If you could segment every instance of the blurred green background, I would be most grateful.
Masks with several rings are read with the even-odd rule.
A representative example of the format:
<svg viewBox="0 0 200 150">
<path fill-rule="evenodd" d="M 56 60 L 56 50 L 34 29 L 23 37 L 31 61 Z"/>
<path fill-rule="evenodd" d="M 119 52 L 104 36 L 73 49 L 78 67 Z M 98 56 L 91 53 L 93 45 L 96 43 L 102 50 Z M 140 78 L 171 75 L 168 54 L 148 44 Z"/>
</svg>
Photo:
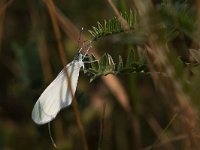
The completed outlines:
<svg viewBox="0 0 200 150">
<path fill-rule="evenodd" d="M 38 126 L 31 120 L 31 112 L 34 105 L 40 95 L 47 85 L 53 80 L 63 67 L 60 58 L 50 16 L 44 1 L 40 0 L 31 1 L 27 0 L 14 1 L 1 0 L 0 5 L 0 150 L 33 150 L 54 149 L 50 139 L 47 125 Z M 141 149 L 153 144 L 161 134 L 163 129 L 168 125 L 174 114 L 169 113 L 170 110 L 163 97 L 161 90 L 157 89 L 150 74 L 141 74 L 127 73 L 117 75 L 118 79 L 106 79 L 99 77 L 90 83 L 90 78 L 81 71 L 76 95 L 88 145 L 90 150 L 100 149 L 105 150 L 122 150 Z M 91 40 L 92 36 L 86 31 L 97 25 L 97 21 L 103 22 L 104 19 L 110 19 L 115 15 L 107 0 L 94 1 L 90 0 L 79 1 L 69 0 L 55 0 L 54 3 L 60 10 L 74 25 L 79 30 L 84 27 L 82 35 L 86 37 L 86 40 Z M 61 111 L 56 118 L 51 124 L 51 129 L 52 135 L 59 149 L 78 150 L 83 149 L 80 138 L 73 109 L 69 106 Z M 112 56 L 115 61 L 118 61 L 118 55 L 121 55 L 125 61 L 129 51 L 134 48 L 131 39 L 125 40 L 123 35 L 114 35 L 114 36 L 103 38 L 93 43 L 93 47 L 100 56 L 106 51 Z M 191 34 L 194 29 L 192 25 L 186 23 L 193 21 L 191 16 L 189 21 L 182 20 L 178 21 L 170 20 L 168 14 L 163 11 L 163 16 L 166 18 L 165 23 L 170 27 L 176 23 L 176 30 L 179 30 L 180 38 L 174 39 L 174 47 L 181 51 L 181 56 L 188 56 L 184 52 L 184 48 L 188 49 L 189 42 L 193 39 Z M 62 28 L 61 31 L 61 40 L 65 49 L 67 61 L 70 62 L 78 49 L 78 37 L 76 40 L 67 35 Z M 135 7 L 133 1 L 118 0 L 114 1 L 117 8 L 123 12 Z M 157 149 L 182 149 L 181 144 L 185 139 L 183 135 L 177 143 L 158 145 Z M 176 130 L 170 126 L 165 132 L 169 137 L 176 134 Z M 153 0 L 155 7 L 159 9 L 161 1 Z M 175 7 L 179 8 L 184 1 L 179 0 Z M 118 93 L 113 92 L 112 85 L 117 88 Z M 195 2 L 190 1 L 192 12 Z M 106 104 L 105 111 L 105 115 L 103 116 L 104 103 Z M 103 136 L 101 140 L 101 130 L 103 130 Z M 196 97 L 200 96 L 196 90 Z M 170 140 L 172 138 L 162 138 Z M 102 116 L 104 120 L 102 125 Z"/>
</svg>

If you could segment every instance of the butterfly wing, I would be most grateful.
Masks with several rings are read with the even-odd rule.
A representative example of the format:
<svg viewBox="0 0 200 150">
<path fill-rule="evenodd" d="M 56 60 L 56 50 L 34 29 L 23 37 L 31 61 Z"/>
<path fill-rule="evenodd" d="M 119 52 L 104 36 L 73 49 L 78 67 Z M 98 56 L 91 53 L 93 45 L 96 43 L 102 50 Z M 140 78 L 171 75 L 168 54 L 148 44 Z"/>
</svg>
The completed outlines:
<svg viewBox="0 0 200 150">
<path fill-rule="evenodd" d="M 69 90 L 67 78 L 65 75 L 64 70 L 62 70 L 58 75 L 52 82 L 44 91 L 39 98 L 34 107 L 32 113 L 32 118 L 36 124 L 44 124 L 54 119 L 59 111 L 63 108 L 71 104 L 72 100 L 72 98 L 71 91 Z M 79 73 L 81 67 L 84 67 L 84 65 L 82 61 L 73 61 L 66 66 L 67 71 L 70 76 L 71 82 L 72 92 L 74 95 L 77 85 L 77 84 Z"/>
</svg>

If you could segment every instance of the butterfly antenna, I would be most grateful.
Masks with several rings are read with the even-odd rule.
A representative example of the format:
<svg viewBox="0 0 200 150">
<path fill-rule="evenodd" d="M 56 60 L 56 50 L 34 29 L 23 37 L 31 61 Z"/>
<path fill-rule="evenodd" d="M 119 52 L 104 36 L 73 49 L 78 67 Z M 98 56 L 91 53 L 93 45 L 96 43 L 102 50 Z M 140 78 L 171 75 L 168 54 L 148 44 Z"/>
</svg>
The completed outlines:
<svg viewBox="0 0 200 150">
<path fill-rule="evenodd" d="M 83 60 L 92 46 L 92 41 L 91 41 L 84 47 L 86 47 L 86 51 L 83 57 Z"/>
<path fill-rule="evenodd" d="M 81 52 L 83 48 L 81 47 L 78 52 L 79 54 Z"/>
<path fill-rule="evenodd" d="M 57 150 L 57 147 L 54 141 L 51 133 L 51 129 L 50 122 L 48 124 L 48 129 L 50 138 L 52 143 Z"/>
<path fill-rule="evenodd" d="M 78 40 L 78 47 L 81 47 L 79 51 L 79 53 L 82 49 L 82 47 L 80 43 L 81 42 L 81 38 L 82 32 L 84 28 L 82 27 L 79 33 Z"/>
</svg>

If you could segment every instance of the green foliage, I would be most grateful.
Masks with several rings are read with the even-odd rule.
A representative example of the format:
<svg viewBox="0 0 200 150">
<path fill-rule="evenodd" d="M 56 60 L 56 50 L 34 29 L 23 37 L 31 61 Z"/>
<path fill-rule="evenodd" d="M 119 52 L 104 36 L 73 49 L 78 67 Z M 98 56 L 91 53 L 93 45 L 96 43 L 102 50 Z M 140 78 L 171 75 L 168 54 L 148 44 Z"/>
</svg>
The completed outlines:
<svg viewBox="0 0 200 150">
<path fill-rule="evenodd" d="M 162 25 L 156 27 L 161 27 L 160 34 L 162 34 L 160 38 L 164 37 L 165 43 L 170 44 L 177 41 L 183 42 L 184 38 L 194 39 L 195 35 L 194 34 L 196 28 L 195 23 L 196 25 L 196 15 L 194 7 L 191 7 L 191 5 L 185 1 L 173 1 L 170 5 L 168 1 L 163 0 L 163 2 L 159 4 L 155 11 L 159 17 L 161 22 L 158 22 Z M 124 12 L 120 14 L 128 24 L 130 28 L 128 32 L 124 30 L 121 24 L 115 16 L 109 20 L 104 20 L 104 23 L 97 22 L 97 27 L 92 26 L 92 30 L 88 30 L 93 37 L 93 41 L 97 41 L 98 39 L 103 38 L 110 35 L 115 35 L 120 33 L 124 33 L 129 36 L 128 39 L 122 37 L 121 41 L 127 41 L 131 40 L 134 46 L 147 44 L 148 32 L 146 32 L 145 27 L 141 26 L 140 23 L 141 18 L 137 11 L 134 9 L 129 12 L 130 13 Z M 100 61 L 99 65 L 99 69 L 93 69 L 89 70 L 95 72 L 96 76 L 93 77 L 92 80 L 97 76 L 103 75 L 107 75 L 109 73 L 115 73 L 113 74 L 121 73 L 125 73 L 130 72 L 128 73 L 143 72 L 141 71 L 147 72 L 148 70 L 146 65 L 144 65 L 144 62 L 136 61 L 136 58 L 134 56 L 134 51 L 130 51 L 130 54 L 128 55 L 126 63 L 124 64 L 121 56 L 119 56 L 119 61 L 117 67 L 114 69 L 106 69 L 105 63 L 110 61 L 104 59 L 111 59 L 113 60 L 111 56 L 107 54 L 104 55 L 102 59 L 105 61 L 104 63 Z M 178 59 L 176 58 L 180 58 L 183 56 L 178 53 L 179 56 L 173 55 L 177 53 L 171 52 L 175 60 L 171 60 L 176 64 Z M 187 53 L 187 49 L 183 48 L 187 47 L 184 42 L 180 49 L 181 53 Z M 133 38 L 136 39 L 140 38 L 140 42 L 134 42 Z M 182 66 L 179 70 L 178 72 L 182 72 Z M 184 63 L 185 63 L 183 59 L 179 59 Z M 109 65 L 114 65 L 112 64 L 106 63 Z"/>
<path fill-rule="evenodd" d="M 159 12 L 167 28 L 168 29 L 172 29 L 178 33 L 183 33 L 188 36 L 192 38 L 195 30 L 196 22 L 196 15 L 194 7 L 185 2 L 180 2 L 176 1 L 178 2 L 173 2 L 173 6 L 170 6 L 167 2 L 163 2 L 158 8 L 158 12 Z"/>
<path fill-rule="evenodd" d="M 92 76 L 90 80 L 91 81 L 92 81 L 96 78 L 103 75 L 112 74 L 110 73 L 115 74 L 115 64 L 112 58 L 109 54 L 105 53 L 100 59 L 99 61 L 96 61 L 96 58 L 92 55 L 90 58 L 91 63 L 92 61 L 91 66 L 92 67 L 87 70 L 87 72 L 89 72 Z"/>
<path fill-rule="evenodd" d="M 172 2 L 172 6 L 168 1 L 163 0 L 163 2 L 157 6 L 155 10 L 162 20 L 162 27 L 167 41 L 171 41 L 176 38 L 179 34 L 184 34 L 191 38 L 193 38 L 195 29 L 196 29 L 196 17 L 197 19 L 196 12 L 196 11 L 193 5 L 192 7 L 187 1 L 176 1 Z M 91 30 L 88 30 L 91 35 L 93 36 L 93 40 L 95 41 L 106 36 L 121 33 L 128 33 L 123 28 L 121 24 L 116 17 L 112 17 L 114 18 L 108 20 L 104 20 L 104 23 L 97 22 L 97 26 L 95 27 L 93 26 Z M 136 33 L 142 33 L 144 34 L 142 35 L 148 36 L 148 33 L 144 33 L 145 31 L 143 27 L 139 25 L 141 19 L 138 13 L 135 9 L 131 9 L 128 14 L 126 11 L 121 13 L 121 15 L 128 24 L 130 28 L 130 30 L 132 34 L 132 36 L 139 36 L 134 34 Z"/>
<path fill-rule="evenodd" d="M 131 50 L 128 55 L 127 58 L 125 65 L 122 59 L 122 56 L 119 55 L 119 59 L 118 64 L 116 64 L 110 54 L 106 53 L 101 57 L 99 61 L 93 55 L 90 57 L 91 65 L 87 70 L 85 71 L 91 75 L 91 79 L 90 80 L 91 82 L 95 79 L 100 76 L 111 74 L 116 74 L 114 75 L 121 73 L 147 73 L 148 71 L 148 69 L 145 63 L 142 63 L 138 61 L 135 59 L 135 55 L 133 50 Z"/>
<path fill-rule="evenodd" d="M 97 27 L 92 26 L 92 30 L 88 30 L 93 37 L 94 38 L 93 41 L 95 41 L 99 39 L 100 38 L 114 34 L 119 33 L 126 32 L 128 32 L 124 30 L 121 24 L 116 17 L 111 18 L 113 19 L 108 20 L 104 20 L 104 23 L 97 22 Z M 129 13 L 125 12 L 120 14 L 127 22 L 131 30 L 136 28 L 138 23 L 138 19 L 137 21 L 138 16 L 136 12 L 137 11 L 132 12 L 132 10 L 131 9 Z"/>
</svg>

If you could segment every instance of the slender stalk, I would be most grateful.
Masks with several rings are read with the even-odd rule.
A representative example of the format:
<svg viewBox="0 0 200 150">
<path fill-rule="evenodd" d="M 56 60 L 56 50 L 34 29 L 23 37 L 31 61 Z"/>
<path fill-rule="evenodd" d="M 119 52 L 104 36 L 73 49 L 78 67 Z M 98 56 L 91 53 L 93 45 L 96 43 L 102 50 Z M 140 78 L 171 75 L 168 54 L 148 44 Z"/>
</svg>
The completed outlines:
<svg viewBox="0 0 200 150">
<path fill-rule="evenodd" d="M 103 107 L 103 111 L 100 125 L 100 132 L 98 144 L 98 150 L 101 150 L 102 146 L 103 134 L 104 128 L 104 124 L 106 109 L 106 104 L 104 101 Z"/>
<path fill-rule="evenodd" d="M 127 22 L 120 14 L 120 13 L 112 1 L 113 0 L 107 0 L 109 4 L 112 8 L 112 9 L 116 15 L 119 21 L 124 29 L 125 30 L 129 31 L 130 29 L 130 28 Z"/>
<path fill-rule="evenodd" d="M 58 25 L 57 20 L 55 16 L 55 8 L 53 3 L 52 0 L 44 0 L 44 1 L 47 6 L 52 23 L 53 28 L 57 44 L 59 52 L 60 57 L 63 65 L 64 67 L 64 69 L 66 64 L 67 64 L 66 57 L 65 57 L 66 55 L 64 51 L 64 47 L 61 41 L 61 35 L 60 30 Z M 71 83 L 70 81 L 70 77 L 66 69 L 65 68 L 64 70 L 68 83 L 68 86 L 71 94 L 73 98 L 72 103 L 73 110 L 75 114 L 77 124 L 83 146 L 83 150 L 88 150 L 88 147 L 85 135 L 85 133 L 81 119 L 80 115 L 80 111 L 79 111 L 76 99 L 73 94 L 72 91 Z"/>
</svg>

